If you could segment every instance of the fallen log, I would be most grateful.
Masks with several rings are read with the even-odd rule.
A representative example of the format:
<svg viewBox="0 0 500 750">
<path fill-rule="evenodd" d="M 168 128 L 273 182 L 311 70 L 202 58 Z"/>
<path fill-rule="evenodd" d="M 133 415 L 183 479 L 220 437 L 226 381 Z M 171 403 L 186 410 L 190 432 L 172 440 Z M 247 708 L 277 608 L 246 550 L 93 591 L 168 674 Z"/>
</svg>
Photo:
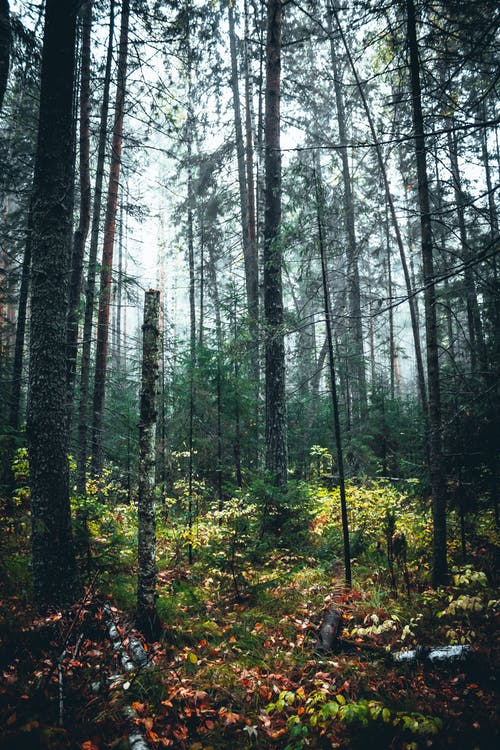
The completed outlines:
<svg viewBox="0 0 500 750">
<path fill-rule="evenodd" d="M 103 613 L 108 630 L 109 637 L 113 646 L 113 650 L 118 653 L 123 667 L 126 673 L 129 674 L 143 670 L 151 666 L 150 658 L 145 651 L 141 642 L 136 638 L 130 637 L 129 642 L 130 656 L 119 633 L 110 605 L 106 604 L 103 608 Z M 128 741 L 130 750 L 150 750 L 150 747 L 139 730 L 135 726 L 128 736 Z M 138 716 L 137 712 L 130 705 L 124 709 L 124 715 L 130 722 L 134 723 Z M 125 688 L 128 683 L 124 683 Z"/>
<path fill-rule="evenodd" d="M 333 609 L 326 612 L 319 630 L 318 637 L 315 648 L 316 652 L 324 653 L 332 650 L 338 640 L 342 627 L 342 613 L 340 609 Z"/>
<path fill-rule="evenodd" d="M 452 645 L 448 646 L 431 648 L 420 646 L 413 650 L 396 652 L 393 656 L 394 660 L 400 663 L 405 663 L 426 662 L 435 663 L 463 661 L 471 654 L 471 645 Z"/>
</svg>

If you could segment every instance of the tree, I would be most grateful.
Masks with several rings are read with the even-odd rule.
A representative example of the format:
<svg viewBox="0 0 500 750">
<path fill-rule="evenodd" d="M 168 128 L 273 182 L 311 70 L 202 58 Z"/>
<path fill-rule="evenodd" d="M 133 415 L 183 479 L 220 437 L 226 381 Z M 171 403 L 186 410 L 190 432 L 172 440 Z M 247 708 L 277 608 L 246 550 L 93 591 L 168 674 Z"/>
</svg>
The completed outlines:
<svg viewBox="0 0 500 750">
<path fill-rule="evenodd" d="M 344 554 L 345 578 L 345 587 L 350 588 L 352 581 L 351 570 L 350 547 L 345 481 L 343 452 L 336 381 L 334 348 L 331 317 L 331 308 L 322 225 L 322 208 L 323 200 L 319 169 L 315 174 L 315 185 L 319 249 L 320 249 L 324 308 L 326 328 L 326 337 L 329 357 L 330 387 L 332 405 L 334 434 L 335 438 L 339 481 Z"/>
<path fill-rule="evenodd" d="M 7 85 L 10 62 L 11 36 L 10 23 L 9 3 L 8 0 L 0 0 L 0 111 L 1 113 L 5 93 Z"/>
<path fill-rule="evenodd" d="M 421 234 L 422 260 L 423 266 L 427 367 L 429 400 L 429 464 L 432 499 L 433 527 L 433 563 L 432 576 L 434 587 L 447 582 L 446 517 L 444 469 L 442 457 L 442 428 L 438 338 L 437 325 L 435 280 L 430 202 L 426 158 L 426 147 L 421 99 L 421 89 L 415 9 L 413 0 L 407 0 L 407 30 L 409 49 L 409 66 L 418 186 Z"/>
<path fill-rule="evenodd" d="M 104 176 L 104 165 L 106 149 L 107 125 L 110 91 L 111 71 L 113 52 L 114 20 L 115 0 L 111 0 L 110 5 L 108 43 L 103 86 L 103 91 L 101 107 L 95 182 L 93 204 L 91 233 L 86 284 L 83 335 L 80 380 L 80 395 L 78 415 L 77 480 L 78 493 L 84 495 L 86 486 L 86 472 L 88 437 L 88 403 L 90 383 L 91 341 L 93 322 L 97 256 L 102 202 L 102 192 Z"/>
<path fill-rule="evenodd" d="M 80 93 L 79 152 L 80 208 L 78 225 L 74 235 L 71 265 L 71 276 L 68 319 L 67 326 L 67 380 L 68 388 L 67 399 L 69 430 L 71 431 L 78 344 L 79 313 L 83 263 L 85 246 L 90 224 L 91 200 L 90 165 L 90 85 L 92 6 L 92 0 L 86 0 L 83 4 L 81 12 L 82 33 L 81 50 Z"/>
<path fill-rule="evenodd" d="M 281 215 L 281 162 L 280 139 L 280 96 L 282 5 L 281 0 L 268 0 L 267 7 L 266 79 L 265 106 L 265 190 L 264 257 L 263 279 L 264 283 L 266 420 L 266 468 L 275 484 L 284 490 L 287 484 L 287 445 L 286 422 L 285 369 L 282 275 L 282 248 L 280 235 Z"/>
<path fill-rule="evenodd" d="M 356 237 L 354 199 L 351 174 L 347 149 L 347 133 L 345 107 L 339 61 L 332 32 L 332 12 L 328 12 L 328 28 L 330 39 L 330 51 L 333 73 L 340 148 L 340 155 L 342 166 L 344 223 L 347 240 L 348 287 L 349 313 L 354 364 L 353 368 L 357 393 L 357 401 L 356 405 L 359 413 L 359 421 L 366 417 L 367 409 L 367 399 L 365 366 L 363 348 L 363 330 L 361 312 L 361 302 L 359 268 L 358 256 L 359 250 Z"/>
<path fill-rule="evenodd" d="M 39 125 L 32 202 L 32 286 L 31 309 L 30 364 L 27 431 L 30 471 L 32 527 L 33 576 L 35 596 L 41 605 L 55 605 L 73 600 L 77 591 L 77 578 L 73 544 L 69 498 L 68 433 L 65 410 L 66 398 L 66 317 L 68 306 L 68 273 L 71 235 L 73 163 L 73 126 L 72 113 L 74 86 L 77 0 L 47 0 L 42 58 Z"/>
<path fill-rule="evenodd" d="M 123 125 L 125 110 L 125 101 L 128 47 L 130 4 L 129 0 L 123 0 L 122 7 L 118 61 L 117 85 L 115 107 L 110 170 L 109 175 L 104 232 L 97 331 L 96 365 L 94 383 L 92 440 L 92 472 L 97 475 L 103 467 L 103 418 L 107 364 L 113 259 L 116 215 L 117 211 L 123 140 Z"/>
<path fill-rule="evenodd" d="M 157 637 L 162 628 L 156 610 L 156 546 L 154 478 L 156 409 L 156 394 L 159 365 L 159 323 L 160 291 L 150 290 L 145 293 L 143 336 L 142 382 L 140 406 L 139 445 L 138 535 L 138 578 L 137 601 L 137 621 L 144 633 L 152 639 Z"/>
</svg>

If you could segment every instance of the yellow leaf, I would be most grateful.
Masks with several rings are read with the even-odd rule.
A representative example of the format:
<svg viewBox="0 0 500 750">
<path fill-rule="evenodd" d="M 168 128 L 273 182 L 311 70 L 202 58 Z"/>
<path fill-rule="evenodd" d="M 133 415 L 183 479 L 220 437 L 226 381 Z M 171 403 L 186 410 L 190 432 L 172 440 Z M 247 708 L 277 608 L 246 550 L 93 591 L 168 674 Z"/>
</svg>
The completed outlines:
<svg viewBox="0 0 500 750">
<path fill-rule="evenodd" d="M 198 662 L 198 658 L 196 654 L 194 652 L 190 652 L 188 653 L 188 657 L 189 661 L 193 664 L 195 664 Z"/>
</svg>

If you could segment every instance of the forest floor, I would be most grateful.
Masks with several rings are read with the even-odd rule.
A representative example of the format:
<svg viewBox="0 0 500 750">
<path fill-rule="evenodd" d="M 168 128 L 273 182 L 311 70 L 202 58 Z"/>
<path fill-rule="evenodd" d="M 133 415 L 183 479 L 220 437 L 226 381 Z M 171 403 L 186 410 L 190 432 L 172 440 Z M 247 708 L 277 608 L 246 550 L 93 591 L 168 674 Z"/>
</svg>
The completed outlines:
<svg viewBox="0 0 500 750">
<path fill-rule="evenodd" d="M 485 750 L 498 747 L 498 624 L 500 604 L 495 595 L 495 535 L 492 522 L 468 534 L 468 565 L 455 564 L 452 585 L 437 592 L 430 589 L 419 545 L 427 545 L 426 520 L 413 501 L 404 500 L 398 511 L 399 524 L 414 545 L 409 561 L 411 588 L 409 597 L 398 570 L 399 591 L 392 588 L 380 542 L 380 524 L 388 493 L 377 488 L 350 496 L 361 516 L 370 509 L 374 522 L 357 541 L 359 556 L 353 563 L 353 589 L 344 592 L 342 564 L 329 556 L 336 520 L 325 522 L 325 512 L 335 500 L 324 491 L 310 519 L 308 533 L 312 546 L 272 549 L 249 544 L 252 528 L 208 519 L 198 525 L 192 538 L 193 564 L 186 562 L 186 534 L 171 520 L 158 523 L 158 609 L 165 630 L 161 641 L 147 644 L 133 626 L 135 587 L 135 509 L 126 505 L 96 512 L 91 524 L 93 564 L 84 598 L 68 611 L 41 616 L 31 607 L 27 515 L 20 511 L 13 521 L 3 520 L 8 532 L 3 553 L 3 590 L 0 603 L 0 747 L 5 750 L 58 749 L 101 750 L 133 746 L 134 750 L 169 747 L 190 750 L 229 748 L 395 748 L 456 748 Z M 471 647 L 464 660 L 430 664 L 421 648 L 417 662 L 398 663 L 393 655 L 401 650 L 463 643 Z M 316 653 L 318 629 L 327 611 L 341 610 L 343 628 L 332 652 Z M 111 615 L 126 650 L 140 639 L 148 656 L 147 664 L 126 672 L 119 649 L 109 637 Z M 452 558 L 459 553 L 451 543 Z"/>
</svg>

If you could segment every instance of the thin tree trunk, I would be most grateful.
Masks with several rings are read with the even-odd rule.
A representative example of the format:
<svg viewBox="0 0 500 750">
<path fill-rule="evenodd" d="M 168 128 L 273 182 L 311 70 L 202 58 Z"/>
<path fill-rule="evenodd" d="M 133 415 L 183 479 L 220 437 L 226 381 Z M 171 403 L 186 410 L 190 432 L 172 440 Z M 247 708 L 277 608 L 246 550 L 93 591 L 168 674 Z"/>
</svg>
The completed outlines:
<svg viewBox="0 0 500 750">
<path fill-rule="evenodd" d="M 362 85 L 335 7 L 333 4 L 331 9 L 335 17 L 337 25 L 362 102 L 368 122 L 376 153 L 380 171 L 383 180 L 392 222 L 394 227 L 407 292 L 417 368 L 417 377 L 419 394 L 424 414 L 428 413 L 427 397 L 422 354 L 421 350 L 420 337 L 413 287 L 410 276 L 405 251 L 393 198 L 390 188 L 389 180 L 375 126 L 364 90 Z"/>
<path fill-rule="evenodd" d="M 399 386 L 397 375 L 398 370 L 397 359 L 397 352 L 394 333 L 393 291 L 392 262 L 390 241 L 389 222 L 387 208 L 387 203 L 385 200 L 385 240 L 386 248 L 387 276 L 389 307 L 388 313 L 389 319 L 389 356 L 390 378 L 390 386 L 391 400 L 394 401 L 396 392 L 396 382 Z"/>
<path fill-rule="evenodd" d="M 20 428 L 21 395 L 25 339 L 28 302 L 30 282 L 31 257 L 32 253 L 32 209 L 30 206 L 28 218 L 28 227 L 22 268 L 15 342 L 12 381 L 11 402 L 10 407 L 9 424 L 14 435 L 19 432 Z"/>
<path fill-rule="evenodd" d="M 266 171 L 264 244 L 264 289 L 266 377 L 266 468 L 276 486 L 286 491 L 287 483 L 287 453 L 284 338 L 283 323 L 282 264 L 282 251 L 280 234 L 281 218 L 281 162 L 280 139 L 280 93 L 282 6 L 281 0 L 268 0 L 266 59 L 265 157 Z"/>
<path fill-rule="evenodd" d="M 10 60 L 10 54 L 12 41 L 10 25 L 10 21 L 9 4 L 8 0 L 0 0 L 0 112 L 1 112 L 8 79 Z"/>
<path fill-rule="evenodd" d="M 103 425 L 107 363 L 112 273 L 116 214 L 117 210 L 123 140 L 123 127 L 126 84 L 130 4 L 129 0 L 122 0 L 122 8 L 117 77 L 117 84 L 111 158 L 105 219 L 97 329 L 96 365 L 94 383 L 92 442 L 92 471 L 96 475 L 101 472 L 103 465 Z"/>
<path fill-rule="evenodd" d="M 246 75 L 246 93 L 245 97 L 246 117 L 246 132 L 244 140 L 241 110 L 235 24 L 233 3 L 229 3 L 228 10 L 231 65 L 231 84 L 233 104 L 240 201 L 240 207 L 246 290 L 248 323 L 251 340 L 252 372 L 254 378 L 258 383 L 258 346 L 257 342 L 258 300 L 258 263 L 255 232 L 255 212 L 253 196 L 249 196 L 249 185 L 247 179 L 253 182 L 252 165 L 245 161 L 245 149 L 247 153 L 247 160 L 251 152 L 252 135 L 249 106 L 248 75 Z M 249 210 L 250 201 L 252 205 L 252 224 L 250 223 Z"/>
<path fill-rule="evenodd" d="M 107 126 L 110 92 L 111 71 L 113 52 L 114 20 L 115 0 L 110 0 L 110 9 L 108 43 L 103 88 L 103 94 L 100 115 L 99 137 L 92 216 L 91 234 L 86 285 L 86 296 L 83 333 L 80 382 L 80 395 L 78 419 L 77 460 L 77 490 L 80 495 L 86 494 L 86 474 L 88 435 L 88 407 L 90 383 L 90 370 L 92 335 L 97 257 L 102 201 L 102 191 L 104 175 L 104 168 L 107 134 Z"/>
<path fill-rule="evenodd" d="M 120 202 L 119 221 L 118 250 L 118 261 L 116 291 L 116 327 L 115 336 L 116 340 L 115 355 L 117 371 L 120 373 L 122 365 L 121 357 L 122 349 L 122 332 L 121 328 L 122 320 L 123 276 L 124 278 L 123 265 L 123 251 L 124 217 L 123 198 Z"/>
<path fill-rule="evenodd" d="M 203 346 L 204 342 L 204 325 L 205 303 L 205 283 L 204 270 L 205 263 L 204 254 L 205 246 L 204 225 L 202 213 L 200 211 L 200 258 L 199 307 L 199 326 L 198 339 L 200 350 Z"/>
<path fill-rule="evenodd" d="M 487 360 L 482 329 L 482 325 L 478 302 L 475 282 L 472 268 L 470 264 L 472 254 L 468 242 L 465 218 L 465 197 L 462 190 L 458 162 L 456 136 L 452 119 L 452 127 L 448 134 L 448 147 L 456 208 L 458 219 L 462 259 L 465 266 L 464 273 L 464 280 L 468 326 L 471 366 L 472 372 L 477 372 L 477 358 L 480 361 L 484 377 L 487 370 Z"/>
<path fill-rule="evenodd" d="M 342 442 L 335 370 L 335 362 L 331 321 L 331 309 L 322 226 L 321 208 L 322 204 L 321 188 L 319 184 L 318 176 L 315 171 L 315 185 L 319 249 L 320 249 L 324 303 L 324 308 L 327 336 L 327 340 L 329 359 L 330 383 L 332 404 L 334 433 L 339 477 L 339 483 L 343 537 L 345 574 L 345 588 L 350 588 L 352 584 L 349 532 L 347 510 Z"/>
<path fill-rule="evenodd" d="M 71 430 L 78 346 L 79 314 L 83 263 L 85 246 L 90 224 L 91 200 L 90 165 L 90 83 L 92 8 L 92 0 L 87 0 L 83 3 L 81 12 L 82 26 L 80 98 L 79 149 L 80 207 L 79 224 L 74 234 L 67 328 L 67 401 L 68 429 L 71 436 Z"/>
<path fill-rule="evenodd" d="M 159 342 L 160 338 L 159 329 L 160 291 L 150 290 L 145 293 L 143 336 L 142 383 L 140 403 L 138 490 L 138 578 L 137 601 L 137 621 L 140 628 L 148 638 L 156 640 L 161 631 L 161 627 L 156 608 L 156 536 L 154 482 L 156 410 L 156 398 L 158 374 Z"/>
<path fill-rule="evenodd" d="M 39 124 L 32 203 L 32 276 L 30 359 L 27 435 L 30 466 L 33 582 L 36 600 L 43 605 L 56 605 L 74 600 L 78 590 L 69 498 L 68 434 L 65 410 L 66 382 L 66 318 L 68 307 L 68 273 L 71 241 L 72 205 L 73 153 L 73 96 L 75 76 L 76 13 L 78 4 L 73 0 L 47 0 L 42 58 Z"/>
<path fill-rule="evenodd" d="M 250 322 L 254 327 L 257 339 L 255 343 L 257 349 L 254 356 L 256 361 L 256 372 L 253 376 L 259 377 L 258 337 L 259 307 L 259 271 L 256 214 L 256 201 L 254 171 L 253 124 L 252 119 L 252 92 L 250 72 L 250 60 L 247 39 L 249 33 L 248 26 L 248 13 L 247 4 L 245 0 L 245 136 L 246 158 L 247 193 L 248 231 L 248 248 L 250 263 L 250 302 L 249 306 Z"/>
<path fill-rule="evenodd" d="M 344 190 L 343 195 L 344 221 L 347 240 L 347 274 L 350 326 L 351 351 L 354 362 L 352 369 L 356 379 L 356 392 L 355 396 L 358 415 L 358 422 L 362 422 L 367 412 L 367 392 L 363 345 L 363 330 L 361 312 L 361 302 L 358 257 L 358 248 L 356 240 L 354 200 L 347 148 L 347 137 L 345 108 L 340 69 L 336 50 L 332 34 L 331 13 L 328 18 L 330 41 L 330 53 L 333 70 L 340 152 Z"/>
<path fill-rule="evenodd" d="M 493 188 L 488 149 L 486 130 L 482 130 L 481 139 L 482 155 L 485 173 L 486 184 L 488 193 L 488 206 L 490 226 L 490 234 L 492 243 L 498 240 L 499 234 L 499 228 L 497 208 L 495 203 L 494 186 Z M 493 354 L 492 359 L 497 365 L 500 361 L 500 300 L 497 258 L 495 255 L 491 260 L 493 275 L 491 298 L 491 303 L 494 320 L 494 329 L 497 333 L 493 340 Z M 486 112 L 483 108 L 483 119 L 486 119 Z"/>
<path fill-rule="evenodd" d="M 432 580 L 435 587 L 447 582 L 446 509 L 444 467 L 442 455 L 442 432 L 436 300 L 430 203 L 426 159 L 426 148 L 421 100 L 421 89 L 415 11 L 413 0 L 406 0 L 407 14 L 407 29 L 409 49 L 409 65 L 415 145 L 420 213 L 422 256 L 425 291 L 424 295 L 425 309 L 427 364 L 429 395 L 429 420 L 430 436 L 429 441 L 430 475 L 432 499 L 433 531 L 433 561 Z"/>
</svg>

